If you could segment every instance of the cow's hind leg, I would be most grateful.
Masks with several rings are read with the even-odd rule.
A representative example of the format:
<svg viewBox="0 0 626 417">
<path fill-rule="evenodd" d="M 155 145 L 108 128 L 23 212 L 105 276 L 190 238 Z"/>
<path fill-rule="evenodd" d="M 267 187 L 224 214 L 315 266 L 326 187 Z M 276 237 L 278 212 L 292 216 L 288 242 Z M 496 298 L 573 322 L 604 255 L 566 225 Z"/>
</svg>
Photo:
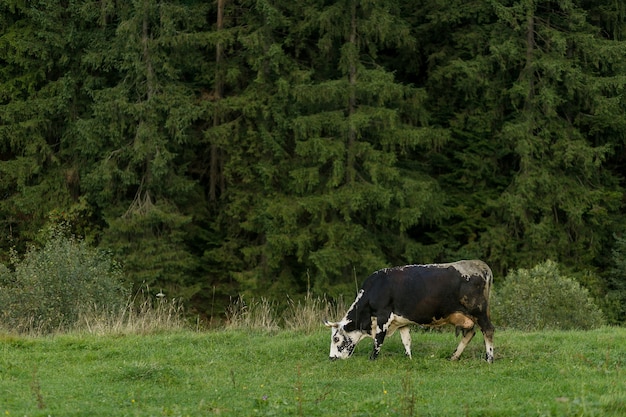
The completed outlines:
<svg viewBox="0 0 626 417">
<path fill-rule="evenodd" d="M 409 326 L 404 326 L 406 327 L 401 327 L 399 330 L 402 342 L 404 346 L 406 355 L 410 358 L 412 358 L 411 351 L 411 341 L 410 330 Z"/>
<path fill-rule="evenodd" d="M 472 327 L 467 329 L 462 329 L 463 336 L 459 344 L 450 359 L 451 361 L 455 361 L 459 359 L 465 348 L 471 341 L 475 334 L 475 329 L 476 328 Z"/>
<path fill-rule="evenodd" d="M 478 319 L 478 323 L 484 338 L 486 352 L 486 356 L 485 358 L 488 363 L 493 363 L 494 359 L 494 345 L 493 340 L 495 329 L 488 316 Z"/>
</svg>

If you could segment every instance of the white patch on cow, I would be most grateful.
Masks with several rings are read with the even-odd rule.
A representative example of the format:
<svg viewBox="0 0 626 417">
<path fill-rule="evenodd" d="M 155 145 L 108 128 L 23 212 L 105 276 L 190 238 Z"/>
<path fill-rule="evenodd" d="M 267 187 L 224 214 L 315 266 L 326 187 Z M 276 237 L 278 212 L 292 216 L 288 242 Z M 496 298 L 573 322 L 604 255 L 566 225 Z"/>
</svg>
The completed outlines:
<svg viewBox="0 0 626 417">
<path fill-rule="evenodd" d="M 397 269 L 401 271 L 402 271 L 407 268 L 410 268 L 415 266 L 417 265 L 405 265 L 403 266 L 399 266 Z"/>
<path fill-rule="evenodd" d="M 492 274 L 490 269 L 487 264 L 480 260 L 461 260 L 456 262 L 446 263 L 420 264 L 412 264 L 381 269 L 379 272 L 386 272 L 393 270 L 403 271 L 404 269 L 416 267 L 437 268 L 441 268 L 443 269 L 451 267 L 455 268 L 460 274 L 464 278 L 469 281 L 471 276 L 485 276 L 489 284 L 492 279 Z"/>
<path fill-rule="evenodd" d="M 334 327 L 343 327 L 352 321 L 347 318 L 349 314 L 355 307 L 358 302 L 362 297 L 364 293 L 364 289 L 361 289 L 358 293 L 354 301 L 348 309 L 345 315 L 338 323 L 333 323 L 337 326 Z"/>
<path fill-rule="evenodd" d="M 382 329 L 377 329 L 377 333 L 384 330 L 387 334 L 387 336 L 391 336 L 397 329 L 415 323 L 399 315 L 392 313 L 389 318 L 387 322 L 382 326 Z"/>
<path fill-rule="evenodd" d="M 491 271 L 489 267 L 483 261 L 477 260 L 463 260 L 450 263 L 429 264 L 423 265 L 424 267 L 441 268 L 447 268 L 452 267 L 458 271 L 462 277 L 469 281 L 471 276 L 485 276 L 489 283 L 491 279 Z"/>
<path fill-rule="evenodd" d="M 377 332 L 378 327 L 377 324 L 377 320 L 375 316 L 372 316 L 371 319 L 372 326 L 371 327 L 371 332 L 370 336 L 374 339 Z"/>
<path fill-rule="evenodd" d="M 376 325 L 376 334 L 385 331 L 386 333 L 386 337 L 393 335 L 395 331 L 399 329 L 402 341 L 405 348 L 406 353 L 410 358 L 411 354 L 411 350 L 410 346 L 411 342 L 408 325 L 416 323 L 402 316 L 392 313 L 389 318 L 387 322 L 380 328 Z M 375 322 L 375 319 L 372 321 Z"/>
<path fill-rule="evenodd" d="M 488 281 L 490 275 L 491 277 L 491 272 L 488 266 L 484 262 L 477 260 L 466 260 L 453 263 L 452 265 L 462 276 L 468 280 L 472 276 L 486 276 Z"/>
</svg>

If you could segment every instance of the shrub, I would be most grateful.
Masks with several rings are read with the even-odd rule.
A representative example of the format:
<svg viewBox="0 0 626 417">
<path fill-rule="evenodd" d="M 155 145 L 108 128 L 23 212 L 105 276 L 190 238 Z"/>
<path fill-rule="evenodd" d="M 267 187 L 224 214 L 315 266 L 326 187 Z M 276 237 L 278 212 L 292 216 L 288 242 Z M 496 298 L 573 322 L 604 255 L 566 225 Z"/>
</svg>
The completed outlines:
<svg viewBox="0 0 626 417">
<path fill-rule="evenodd" d="M 558 264 L 552 261 L 547 261 L 529 270 L 522 269 L 509 273 L 501 287 L 496 289 L 492 305 L 494 321 L 497 325 L 522 330 L 559 329 L 565 330 L 574 329 L 588 329 L 600 326 L 604 323 L 602 312 L 590 297 L 588 291 L 573 279 L 561 275 Z"/>
<path fill-rule="evenodd" d="M 128 294 L 122 282 L 122 272 L 120 267 L 108 253 L 89 247 L 83 240 L 66 236 L 63 227 L 54 227 L 43 247 L 29 250 L 22 261 L 15 261 L 15 270 L 11 271 L 4 266 L 0 267 L 0 325 L 11 330 L 21 332 L 47 333 L 69 329 L 76 323 L 83 309 L 97 310 L 103 314 L 116 314 L 127 302 Z"/>
</svg>

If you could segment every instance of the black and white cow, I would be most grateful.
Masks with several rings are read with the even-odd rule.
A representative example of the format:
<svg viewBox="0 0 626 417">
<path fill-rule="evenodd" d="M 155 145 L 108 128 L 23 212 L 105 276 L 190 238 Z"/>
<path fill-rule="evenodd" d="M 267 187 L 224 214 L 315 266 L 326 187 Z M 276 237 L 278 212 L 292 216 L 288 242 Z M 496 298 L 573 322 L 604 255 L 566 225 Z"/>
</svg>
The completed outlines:
<svg viewBox="0 0 626 417">
<path fill-rule="evenodd" d="M 467 345 L 475 334 L 475 325 L 478 324 L 484 337 L 487 362 L 492 363 L 494 356 L 493 338 L 494 328 L 490 320 L 489 307 L 489 299 L 493 278 L 491 270 L 487 264 L 479 260 L 463 260 L 454 263 L 422 265 L 411 265 L 383 269 L 375 272 L 366 279 L 356 298 L 343 319 L 336 323 L 325 321 L 325 325 L 332 329 L 330 351 L 330 359 L 345 359 L 351 356 L 357 343 L 368 336 L 374 338 L 374 349 L 369 359 L 376 359 L 386 336 L 393 334 L 398 328 L 407 355 L 411 357 L 411 341 L 408 324 L 416 324 L 430 326 L 449 324 L 456 326 L 457 332 L 462 331 L 463 337 L 450 359 L 458 360 Z"/>
</svg>

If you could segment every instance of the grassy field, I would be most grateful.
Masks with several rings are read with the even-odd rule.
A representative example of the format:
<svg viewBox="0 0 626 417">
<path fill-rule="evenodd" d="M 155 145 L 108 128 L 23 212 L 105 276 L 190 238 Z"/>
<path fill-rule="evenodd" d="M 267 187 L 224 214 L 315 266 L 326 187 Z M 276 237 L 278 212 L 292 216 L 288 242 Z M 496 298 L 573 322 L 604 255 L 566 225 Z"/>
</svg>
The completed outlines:
<svg viewBox="0 0 626 417">
<path fill-rule="evenodd" d="M 270 333 L 228 330 L 204 332 L 178 331 L 143 336 L 139 335 L 112 336 L 68 335 L 35 338 L 0 335 L 0 413 L 4 416 L 195 416 L 217 415 L 240 416 L 626 416 L 626 376 L 622 368 L 626 360 L 626 328 L 604 328 L 587 332 L 547 332 L 527 333 L 503 331 L 496 332 L 496 361 L 492 366 L 483 361 L 482 337 L 478 334 L 459 362 L 446 361 L 458 341 L 450 332 L 413 332 L 413 360 L 405 358 L 398 334 L 387 341 L 377 361 L 369 361 L 370 341 L 361 342 L 351 360 L 332 362 L 328 360 L 329 334 L 324 328 L 309 334 L 286 331 Z"/>
</svg>

